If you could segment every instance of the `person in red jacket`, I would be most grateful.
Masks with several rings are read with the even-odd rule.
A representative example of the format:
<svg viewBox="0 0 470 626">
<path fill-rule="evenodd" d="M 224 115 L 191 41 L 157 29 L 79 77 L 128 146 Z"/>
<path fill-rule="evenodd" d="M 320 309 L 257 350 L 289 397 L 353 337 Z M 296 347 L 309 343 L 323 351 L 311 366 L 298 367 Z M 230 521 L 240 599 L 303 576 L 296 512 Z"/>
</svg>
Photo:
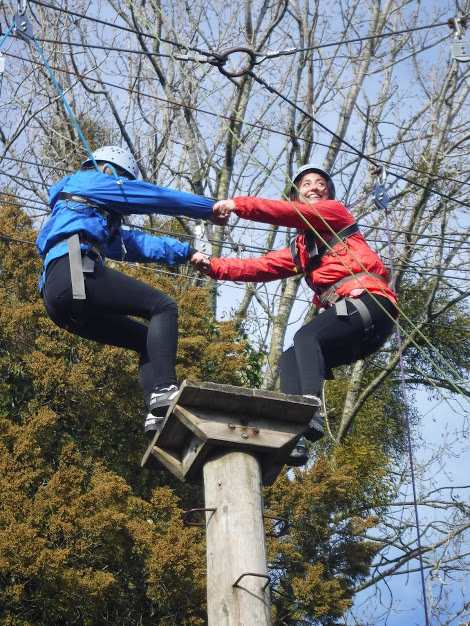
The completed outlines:
<svg viewBox="0 0 470 626">
<path fill-rule="evenodd" d="M 270 200 L 252 197 L 239 197 L 215 203 L 214 214 L 225 219 L 232 212 L 244 219 L 298 229 L 298 235 L 290 248 L 271 252 L 262 257 L 245 259 L 231 258 L 215 258 L 202 270 L 213 279 L 255 282 L 264 282 L 288 278 L 302 273 L 314 293 L 313 302 L 326 310 L 299 329 L 294 337 L 294 345 L 283 353 L 280 360 L 280 392 L 320 398 L 325 378 L 331 378 L 331 368 L 341 365 L 350 364 L 375 352 L 384 344 L 394 328 L 396 315 L 396 296 L 389 287 L 387 270 L 377 254 L 368 246 L 353 217 L 343 204 L 335 200 L 335 188 L 329 173 L 316 165 L 309 163 L 300 168 L 294 178 L 289 201 Z M 323 421 L 318 413 L 313 418 L 304 436 L 314 442 L 323 436 Z"/>
</svg>

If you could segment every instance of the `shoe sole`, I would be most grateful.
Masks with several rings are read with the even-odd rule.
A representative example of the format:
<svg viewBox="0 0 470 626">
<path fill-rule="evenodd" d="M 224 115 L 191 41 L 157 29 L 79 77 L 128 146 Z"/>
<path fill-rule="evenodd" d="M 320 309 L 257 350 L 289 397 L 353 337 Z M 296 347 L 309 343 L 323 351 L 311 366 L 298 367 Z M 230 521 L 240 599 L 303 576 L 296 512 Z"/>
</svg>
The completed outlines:
<svg viewBox="0 0 470 626">
<path fill-rule="evenodd" d="M 148 411 L 155 417 L 165 417 L 168 410 L 171 404 L 171 401 L 164 405 L 159 406 L 155 406 Z"/>
<path fill-rule="evenodd" d="M 307 462 L 308 461 L 308 457 L 304 458 L 305 457 L 299 458 L 295 458 L 289 457 L 289 459 L 287 465 L 290 467 L 300 467 L 304 466 Z"/>
<path fill-rule="evenodd" d="M 160 431 L 163 425 L 163 419 L 160 420 L 160 421 L 154 424 L 149 424 L 148 426 L 144 424 L 144 433 L 149 439 L 153 439 L 156 433 Z"/>
</svg>

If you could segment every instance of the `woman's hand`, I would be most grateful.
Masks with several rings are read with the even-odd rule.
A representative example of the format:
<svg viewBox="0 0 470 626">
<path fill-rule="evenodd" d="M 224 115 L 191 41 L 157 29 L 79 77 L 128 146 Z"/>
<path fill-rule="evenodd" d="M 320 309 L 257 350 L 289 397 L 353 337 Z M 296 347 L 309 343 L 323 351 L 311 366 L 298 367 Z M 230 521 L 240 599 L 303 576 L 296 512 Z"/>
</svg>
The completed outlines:
<svg viewBox="0 0 470 626">
<path fill-rule="evenodd" d="M 219 218 L 228 218 L 231 212 L 235 211 L 235 203 L 233 199 L 228 199 L 226 200 L 221 200 L 216 203 L 213 208 L 213 215 Z"/>
<path fill-rule="evenodd" d="M 206 275 L 210 270 L 210 258 L 205 254 L 198 251 L 191 257 L 190 262 L 194 269 Z"/>
</svg>

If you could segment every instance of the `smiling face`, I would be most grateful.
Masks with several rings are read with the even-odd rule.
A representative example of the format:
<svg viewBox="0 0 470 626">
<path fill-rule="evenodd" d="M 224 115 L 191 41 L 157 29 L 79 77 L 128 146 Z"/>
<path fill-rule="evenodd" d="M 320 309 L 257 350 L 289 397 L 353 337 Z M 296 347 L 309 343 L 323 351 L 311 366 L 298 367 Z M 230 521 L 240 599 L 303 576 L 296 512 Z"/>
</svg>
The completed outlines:
<svg viewBox="0 0 470 626">
<path fill-rule="evenodd" d="M 328 184 L 325 178 L 318 173 L 314 172 L 306 172 L 296 184 L 299 191 L 299 201 L 302 203 L 308 203 L 312 204 L 329 198 Z"/>
</svg>

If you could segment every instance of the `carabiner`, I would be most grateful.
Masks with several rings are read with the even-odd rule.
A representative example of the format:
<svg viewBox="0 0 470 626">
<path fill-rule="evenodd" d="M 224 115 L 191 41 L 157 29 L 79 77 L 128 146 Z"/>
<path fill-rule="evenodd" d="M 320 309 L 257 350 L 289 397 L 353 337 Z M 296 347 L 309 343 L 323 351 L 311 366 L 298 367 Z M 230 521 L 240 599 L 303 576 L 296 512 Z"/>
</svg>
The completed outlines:
<svg viewBox="0 0 470 626">
<path fill-rule="evenodd" d="M 25 14 L 27 7 L 27 0 L 20 0 L 22 1 L 18 3 L 18 14 L 19 16 L 23 16 Z"/>
<path fill-rule="evenodd" d="M 461 18 L 451 18 L 449 21 L 449 25 L 451 29 L 456 30 L 452 44 L 452 52 L 456 61 L 461 62 L 470 62 L 470 41 L 467 37 L 465 40 L 465 30 L 467 22 L 467 18 L 463 17 Z"/>
<path fill-rule="evenodd" d="M 382 188 L 385 184 L 387 176 L 387 172 L 385 166 L 381 165 L 378 172 L 378 183 Z"/>
</svg>

